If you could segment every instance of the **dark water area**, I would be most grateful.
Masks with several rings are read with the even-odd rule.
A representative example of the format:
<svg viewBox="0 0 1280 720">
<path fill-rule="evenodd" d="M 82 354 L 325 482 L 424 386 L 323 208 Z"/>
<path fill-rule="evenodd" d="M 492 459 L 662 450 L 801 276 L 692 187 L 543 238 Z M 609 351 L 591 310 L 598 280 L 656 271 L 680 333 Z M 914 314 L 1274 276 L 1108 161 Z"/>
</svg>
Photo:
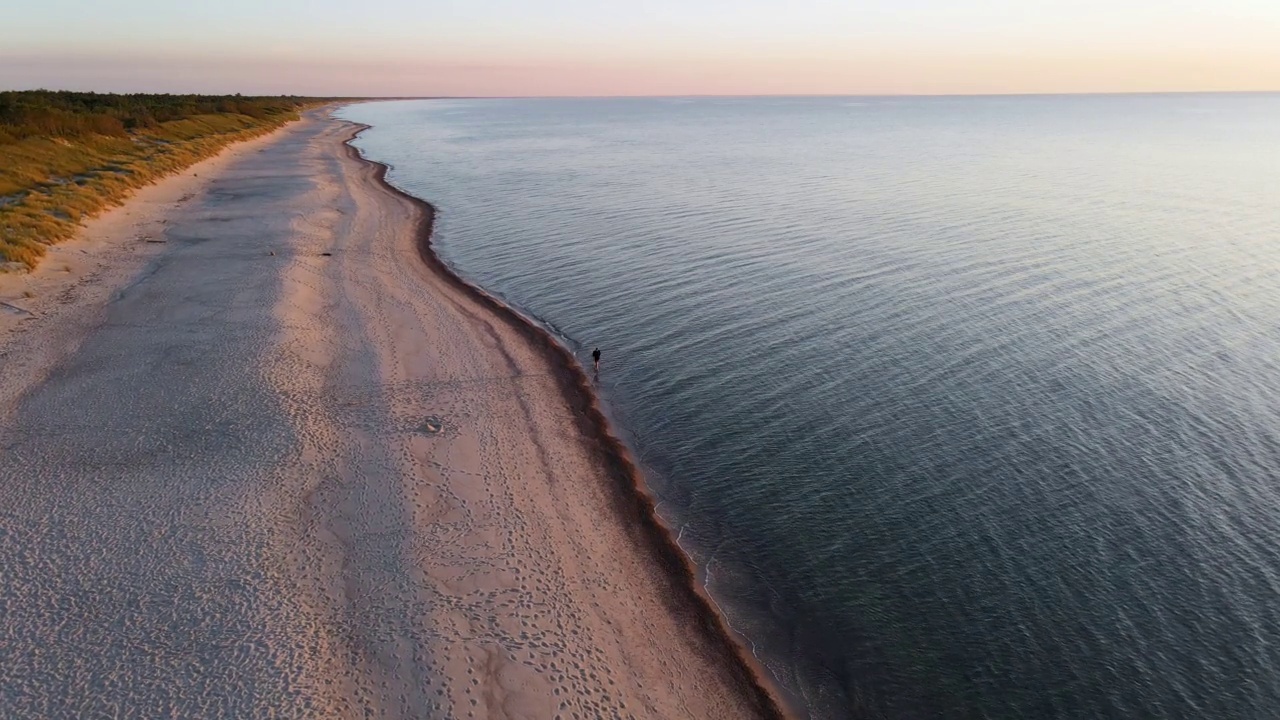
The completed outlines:
<svg viewBox="0 0 1280 720">
<path fill-rule="evenodd" d="M 604 348 L 601 388 L 643 462 L 683 545 L 706 570 L 708 586 L 730 620 L 814 717 L 961 718 L 1270 718 L 1280 709 L 1280 95 L 1170 95 L 994 98 L 862 98 L 405 101 L 351 106 L 341 116 L 373 125 L 356 143 L 369 157 L 392 165 L 391 182 L 439 207 L 438 247 L 459 271 L 560 331 L 584 358 L 594 345 Z"/>
</svg>

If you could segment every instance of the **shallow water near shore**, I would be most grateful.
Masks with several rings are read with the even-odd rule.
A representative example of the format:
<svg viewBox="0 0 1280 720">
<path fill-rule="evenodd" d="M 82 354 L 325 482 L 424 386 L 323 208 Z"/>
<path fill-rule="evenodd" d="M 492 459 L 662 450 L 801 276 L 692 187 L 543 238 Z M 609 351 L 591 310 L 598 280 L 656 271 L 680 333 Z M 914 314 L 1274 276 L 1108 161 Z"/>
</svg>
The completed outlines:
<svg viewBox="0 0 1280 720">
<path fill-rule="evenodd" d="M 1280 194 L 1280 95 L 1179 96 L 405 101 L 351 106 L 339 115 L 374 126 L 355 143 L 369 158 L 391 164 L 390 182 L 439 207 L 436 246 L 458 271 L 564 334 L 585 359 L 594 344 L 604 348 L 601 387 L 646 467 L 662 505 L 731 621 L 814 717 L 1266 717 L 1280 701 L 1280 235 L 1275 207 Z"/>
</svg>

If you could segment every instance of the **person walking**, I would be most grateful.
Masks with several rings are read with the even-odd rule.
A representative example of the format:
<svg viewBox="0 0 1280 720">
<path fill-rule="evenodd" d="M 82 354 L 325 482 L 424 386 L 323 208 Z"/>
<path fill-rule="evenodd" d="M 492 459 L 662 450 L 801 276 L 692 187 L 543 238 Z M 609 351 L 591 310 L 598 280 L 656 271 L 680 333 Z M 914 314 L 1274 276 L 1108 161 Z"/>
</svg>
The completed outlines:
<svg viewBox="0 0 1280 720">
<path fill-rule="evenodd" d="M 594 369 L 596 373 L 598 373 L 601 354 L 601 350 L 597 347 L 593 350 L 592 355 L 594 363 Z"/>
</svg>

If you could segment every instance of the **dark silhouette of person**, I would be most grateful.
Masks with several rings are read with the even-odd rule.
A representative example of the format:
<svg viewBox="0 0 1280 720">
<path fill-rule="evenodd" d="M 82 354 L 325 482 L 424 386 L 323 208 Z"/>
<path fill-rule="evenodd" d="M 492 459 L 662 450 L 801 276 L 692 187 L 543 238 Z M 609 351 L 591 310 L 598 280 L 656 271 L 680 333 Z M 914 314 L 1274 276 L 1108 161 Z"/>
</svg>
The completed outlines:
<svg viewBox="0 0 1280 720">
<path fill-rule="evenodd" d="M 601 355 L 600 349 L 598 347 L 593 350 L 592 355 L 594 363 L 594 370 L 598 372 Z"/>
</svg>

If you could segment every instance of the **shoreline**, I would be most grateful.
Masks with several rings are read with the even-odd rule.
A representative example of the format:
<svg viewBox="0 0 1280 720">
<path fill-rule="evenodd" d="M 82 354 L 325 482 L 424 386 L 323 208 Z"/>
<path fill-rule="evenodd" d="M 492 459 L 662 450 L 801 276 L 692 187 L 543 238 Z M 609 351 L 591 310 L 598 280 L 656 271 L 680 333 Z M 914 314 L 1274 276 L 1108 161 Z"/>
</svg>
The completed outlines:
<svg viewBox="0 0 1280 720">
<path fill-rule="evenodd" d="M 697 569 L 691 558 L 679 547 L 675 535 L 657 514 L 655 499 L 649 492 L 642 473 L 629 448 L 613 430 L 589 377 L 575 355 L 546 331 L 491 294 L 459 275 L 438 256 L 432 242 L 437 210 L 430 202 L 411 195 L 392 185 L 386 178 L 390 166 L 366 157 L 351 143 L 372 126 L 343 120 L 354 127 L 343 145 L 350 158 L 374 167 L 374 179 L 383 190 L 410 203 L 419 213 L 414 231 L 419 258 L 430 271 L 467 295 L 517 332 L 548 360 L 548 364 L 555 369 L 562 396 L 574 414 L 580 435 L 593 445 L 603 470 L 617 485 L 611 495 L 620 513 L 630 518 L 643 535 L 654 562 L 687 595 L 683 599 L 696 630 L 716 644 L 752 697 L 753 702 L 762 717 L 783 720 L 793 717 L 771 675 L 740 639 L 740 635 L 731 628 L 704 587 L 697 580 Z"/>
<path fill-rule="evenodd" d="M 295 716 L 303 710 L 327 717 L 788 718 L 765 672 L 716 613 L 691 564 L 656 516 L 629 451 L 613 432 L 574 355 L 524 317 L 450 271 L 430 248 L 435 208 L 386 184 L 386 167 L 363 159 L 349 142 L 359 129 L 316 110 L 276 136 L 239 146 L 184 174 L 147 188 L 61 247 L 74 271 L 47 266 L 12 287 L 35 289 L 34 314 L 0 322 L 0 427 L 15 463 L 0 464 L 0 500 L 10 532 L 0 535 L 0 606 L 11 607 L 4 640 L 15 662 L 0 666 L 0 680 L 17 690 L 0 698 L 0 715 Z"/>
</svg>

